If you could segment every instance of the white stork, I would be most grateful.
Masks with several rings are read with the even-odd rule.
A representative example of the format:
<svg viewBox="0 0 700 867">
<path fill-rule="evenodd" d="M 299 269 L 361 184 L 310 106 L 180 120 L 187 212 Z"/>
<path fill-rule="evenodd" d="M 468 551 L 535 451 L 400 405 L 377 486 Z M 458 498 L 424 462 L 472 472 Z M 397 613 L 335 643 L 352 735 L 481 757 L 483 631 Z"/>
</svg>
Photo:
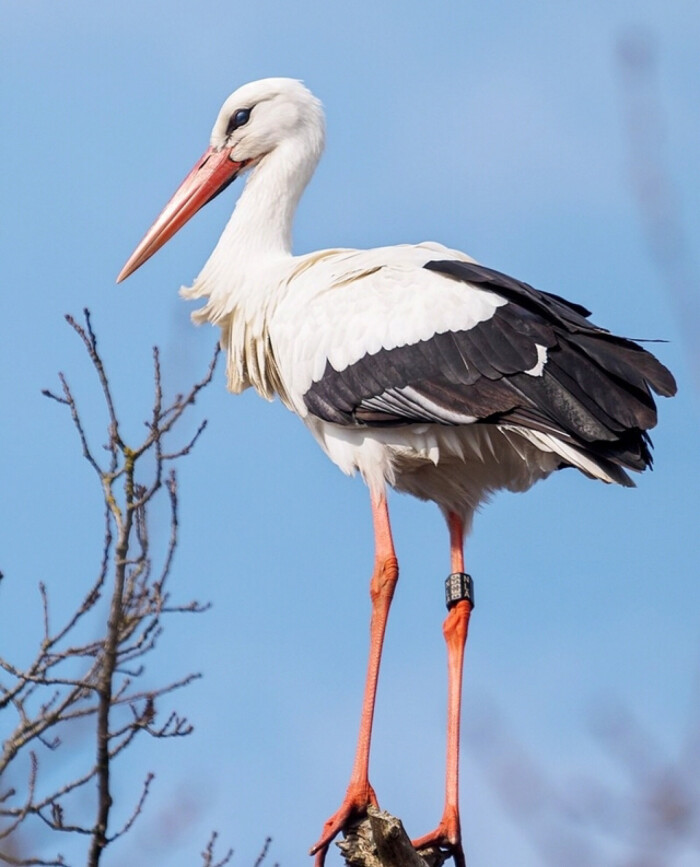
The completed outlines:
<svg viewBox="0 0 700 867">
<path fill-rule="evenodd" d="M 649 430 L 657 421 L 651 390 L 668 397 L 676 391 L 672 374 L 641 346 L 590 324 L 586 309 L 476 263 L 467 255 L 432 242 L 366 250 L 332 249 L 296 256 L 292 252 L 292 224 L 296 206 L 320 158 L 324 144 L 324 118 L 320 102 L 297 80 L 271 78 L 243 85 L 224 102 L 214 125 L 209 146 L 138 246 L 118 277 L 120 282 L 145 262 L 198 210 L 246 170 L 250 175 L 216 248 L 185 297 L 208 299 L 192 319 L 218 325 L 227 359 L 228 388 L 236 394 L 251 386 L 267 399 L 277 397 L 302 419 L 328 456 L 348 475 L 359 471 L 370 489 L 376 551 L 370 590 L 372 605 L 369 661 L 357 749 L 347 793 L 311 851 L 321 866 L 332 838 L 377 800 L 368 778 L 371 730 L 384 631 L 398 573 L 387 508 L 387 485 L 437 504 L 448 521 L 452 572 L 447 581 L 448 712 L 446 789 L 443 815 L 435 830 L 415 841 L 415 846 L 438 845 L 450 849 L 458 866 L 464 865 L 458 802 L 459 729 L 463 655 L 473 599 L 471 578 L 464 572 L 463 541 L 477 507 L 496 490 L 523 491 L 561 467 L 575 467 L 590 478 L 631 486 L 626 470 L 642 471 L 651 464 Z"/>
</svg>

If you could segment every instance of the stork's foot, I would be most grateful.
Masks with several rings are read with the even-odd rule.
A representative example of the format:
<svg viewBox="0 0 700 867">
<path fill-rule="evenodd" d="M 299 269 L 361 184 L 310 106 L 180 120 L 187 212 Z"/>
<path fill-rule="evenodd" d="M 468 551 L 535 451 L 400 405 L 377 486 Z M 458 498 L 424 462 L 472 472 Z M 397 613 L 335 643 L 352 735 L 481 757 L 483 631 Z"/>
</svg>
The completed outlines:
<svg viewBox="0 0 700 867">
<path fill-rule="evenodd" d="M 455 867 L 467 867 L 461 841 L 461 834 L 459 816 L 455 811 L 446 811 L 439 824 L 435 830 L 411 842 L 416 850 L 419 850 L 436 846 L 449 852 L 454 861 Z"/>
<path fill-rule="evenodd" d="M 323 867 L 326 854 L 330 844 L 337 835 L 353 821 L 364 816 L 369 805 L 379 807 L 373 787 L 367 781 L 359 784 L 350 784 L 340 807 L 324 824 L 322 834 L 319 840 L 310 850 L 310 854 L 316 856 L 313 867 Z"/>
</svg>

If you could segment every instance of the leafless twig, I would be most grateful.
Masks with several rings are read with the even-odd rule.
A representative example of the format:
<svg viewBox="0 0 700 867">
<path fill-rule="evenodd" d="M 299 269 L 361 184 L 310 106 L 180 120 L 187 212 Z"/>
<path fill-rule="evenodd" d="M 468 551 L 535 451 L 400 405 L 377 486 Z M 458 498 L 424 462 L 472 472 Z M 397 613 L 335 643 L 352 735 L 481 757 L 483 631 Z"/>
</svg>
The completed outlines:
<svg viewBox="0 0 700 867">
<path fill-rule="evenodd" d="M 42 638 L 32 662 L 22 667 L 0 657 L 0 710 L 16 715 L 14 727 L 3 743 L 0 758 L 0 780 L 19 779 L 24 767 L 27 781 L 19 787 L 0 786 L 0 862 L 17 865 L 67 865 L 63 856 L 18 855 L 12 842 L 24 826 L 47 827 L 51 832 L 84 836 L 87 843 L 86 865 L 97 867 L 106 847 L 128 833 L 144 809 L 154 774 L 147 773 L 130 812 L 120 828 L 114 831 L 112 774 L 115 760 L 142 733 L 158 739 L 186 736 L 193 730 L 191 724 L 173 710 L 161 718 L 162 700 L 200 676 L 194 672 L 156 687 L 140 688 L 144 657 L 155 649 L 164 628 L 164 617 L 173 613 L 200 613 L 208 607 L 198 602 L 172 603 L 168 584 L 178 540 L 178 487 L 173 462 L 189 454 L 207 425 L 202 422 L 191 439 L 180 445 L 165 447 L 174 427 L 212 379 L 218 355 L 217 350 L 204 376 L 186 392 L 164 406 L 159 351 L 154 349 L 154 402 L 145 437 L 136 445 L 129 445 L 121 429 L 117 406 L 87 309 L 82 323 L 69 316 L 66 320 L 83 343 L 98 380 L 107 417 L 106 459 L 91 446 L 73 389 L 64 375 L 59 373 L 60 392 L 44 391 L 45 395 L 68 409 L 85 458 L 99 479 L 104 506 L 104 539 L 97 571 L 74 612 L 63 623 L 54 623 L 49 590 L 43 582 L 39 586 Z M 59 786 L 41 779 L 39 757 L 61 749 L 68 725 L 94 720 L 96 758 L 81 772 Z M 169 537 L 157 567 L 149 536 L 149 513 L 162 489 L 166 492 L 170 526 Z M 96 787 L 96 812 L 89 818 L 75 796 L 87 787 Z M 207 849 L 207 867 L 221 867 L 230 857 L 214 862 L 214 834 Z"/>
</svg>

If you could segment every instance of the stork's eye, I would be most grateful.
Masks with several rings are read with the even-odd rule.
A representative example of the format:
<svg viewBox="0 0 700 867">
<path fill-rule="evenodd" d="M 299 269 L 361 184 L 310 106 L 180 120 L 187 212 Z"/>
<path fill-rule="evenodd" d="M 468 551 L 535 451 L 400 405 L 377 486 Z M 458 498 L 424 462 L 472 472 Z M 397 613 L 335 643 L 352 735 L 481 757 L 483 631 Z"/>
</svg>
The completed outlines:
<svg viewBox="0 0 700 867">
<path fill-rule="evenodd" d="M 237 110 L 230 118 L 227 129 L 227 135 L 230 135 L 233 131 L 247 123 L 250 117 L 251 111 L 253 109 L 248 108 Z"/>
</svg>

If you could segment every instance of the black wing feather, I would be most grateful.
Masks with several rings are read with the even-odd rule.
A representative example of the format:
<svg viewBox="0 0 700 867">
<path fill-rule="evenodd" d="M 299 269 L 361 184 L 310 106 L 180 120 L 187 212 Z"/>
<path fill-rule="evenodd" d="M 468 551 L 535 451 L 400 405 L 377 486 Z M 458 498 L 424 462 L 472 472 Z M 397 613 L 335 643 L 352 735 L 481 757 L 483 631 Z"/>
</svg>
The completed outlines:
<svg viewBox="0 0 700 867">
<path fill-rule="evenodd" d="M 435 334 L 428 340 L 375 353 L 338 372 L 328 364 L 320 380 L 313 383 L 303 398 L 310 412 L 322 419 L 342 425 L 382 426 L 432 422 L 457 425 L 476 418 L 477 423 L 517 425 L 556 435 L 606 466 L 624 482 L 619 466 L 642 470 L 651 463 L 650 441 L 646 431 L 656 424 L 656 407 L 650 390 L 667 397 L 676 392 L 674 377 L 650 352 L 631 340 L 614 335 L 590 323 L 588 310 L 559 296 L 543 292 L 492 269 L 458 261 L 430 261 L 424 267 L 470 285 L 495 292 L 509 302 L 497 308 L 490 319 L 464 331 Z M 527 374 L 538 365 L 537 343 L 548 351 L 541 375 Z"/>
</svg>

